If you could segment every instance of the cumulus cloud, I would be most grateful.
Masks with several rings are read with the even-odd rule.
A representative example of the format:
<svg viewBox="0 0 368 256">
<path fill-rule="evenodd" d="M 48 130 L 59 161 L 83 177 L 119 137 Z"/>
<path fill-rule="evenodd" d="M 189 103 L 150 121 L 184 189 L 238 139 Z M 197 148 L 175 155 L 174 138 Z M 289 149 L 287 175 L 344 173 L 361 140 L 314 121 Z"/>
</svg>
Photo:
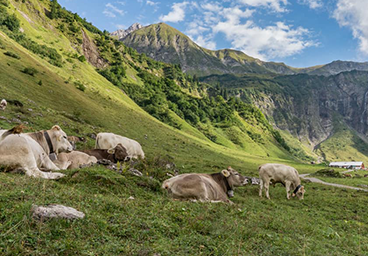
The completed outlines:
<svg viewBox="0 0 368 256">
<path fill-rule="evenodd" d="M 186 2 L 181 2 L 183 3 L 174 3 L 171 8 L 173 10 L 166 15 L 162 15 L 158 18 L 162 21 L 165 22 L 171 22 L 176 23 L 180 21 L 183 21 L 185 17 L 185 10 L 186 6 L 190 3 Z"/>
<path fill-rule="evenodd" d="M 304 38 L 310 33 L 307 29 L 300 27 L 294 29 L 290 26 L 282 22 L 278 22 L 274 25 L 268 26 L 263 28 L 258 26 L 252 21 L 249 20 L 244 24 L 228 22 L 221 22 L 214 27 L 214 32 L 221 32 L 225 34 L 227 39 L 231 42 L 233 47 L 242 51 L 251 56 L 265 60 L 276 58 L 281 58 L 297 54 L 306 48 L 317 44 Z"/>
<path fill-rule="evenodd" d="M 359 41 L 359 47 L 360 51 L 366 55 L 368 55 L 368 17 L 367 12 L 368 0 L 338 0 L 336 9 L 334 12 L 334 18 L 339 22 L 340 26 L 344 26 L 348 27 L 352 30 L 354 38 L 357 38 Z"/>
<path fill-rule="evenodd" d="M 308 5 L 311 9 L 315 9 L 320 8 L 323 6 L 322 0 L 299 0 L 298 2 L 301 4 Z"/>
<path fill-rule="evenodd" d="M 114 5 L 110 3 L 108 3 L 104 6 L 106 7 L 103 12 L 104 15 L 108 17 L 115 18 L 117 13 L 119 15 L 121 16 L 124 16 L 125 12 L 124 10 L 118 8 Z"/>
<path fill-rule="evenodd" d="M 198 11 L 187 26 L 186 32 L 196 43 L 205 48 L 216 49 L 215 37 L 219 35 L 225 35 L 226 40 L 231 43 L 232 47 L 245 53 L 251 56 L 265 60 L 288 57 L 302 52 L 306 48 L 319 45 L 310 39 L 311 33 L 308 29 L 301 27 L 295 27 L 284 22 L 275 22 L 265 26 L 260 26 L 254 16 L 258 8 L 250 7 L 263 4 L 265 6 L 273 4 L 276 9 L 281 3 L 286 5 L 288 1 L 278 1 L 242 0 L 242 6 L 238 0 L 237 4 L 232 4 L 225 7 L 221 2 L 206 2 L 200 5 Z M 247 2 L 247 6 L 243 5 Z"/>
<path fill-rule="evenodd" d="M 286 0 L 238 0 L 239 3 L 242 4 L 249 6 L 256 7 L 266 7 L 271 9 L 274 11 L 279 12 L 283 12 L 287 11 L 285 7 L 288 3 L 288 1 Z"/>
</svg>

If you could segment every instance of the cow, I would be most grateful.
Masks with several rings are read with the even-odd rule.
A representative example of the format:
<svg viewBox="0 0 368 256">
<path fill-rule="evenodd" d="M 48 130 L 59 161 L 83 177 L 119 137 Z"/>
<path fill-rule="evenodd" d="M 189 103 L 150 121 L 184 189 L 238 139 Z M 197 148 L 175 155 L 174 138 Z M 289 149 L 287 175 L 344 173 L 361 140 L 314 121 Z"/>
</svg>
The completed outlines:
<svg viewBox="0 0 368 256">
<path fill-rule="evenodd" d="M 163 189 L 167 190 L 170 195 L 175 199 L 186 200 L 184 199 L 194 200 L 198 200 L 201 202 L 221 202 L 232 203 L 228 198 L 233 196 L 233 191 L 234 187 L 245 185 L 248 181 L 245 177 L 241 175 L 235 170 L 230 167 L 218 173 L 209 174 L 195 173 L 190 173 L 178 175 L 164 181 L 162 185 Z"/>
<path fill-rule="evenodd" d="M 290 199 L 290 192 L 293 191 L 292 196 L 293 197 L 297 196 L 299 199 L 303 199 L 305 191 L 304 186 L 302 186 L 300 180 L 298 171 L 294 168 L 286 165 L 280 164 L 267 163 L 262 165 L 258 167 L 260 180 L 259 196 L 262 197 L 262 190 L 265 189 L 267 199 L 270 199 L 269 192 L 269 186 L 271 181 L 272 184 L 281 183 L 286 187 L 287 199 Z"/>
<path fill-rule="evenodd" d="M 7 106 L 7 101 L 4 99 L 2 99 L 0 103 L 0 110 L 5 110 Z"/>
<path fill-rule="evenodd" d="M 73 151 L 69 153 L 62 153 L 58 154 L 57 160 L 53 162 L 61 169 L 76 169 L 82 167 L 80 166 L 84 166 L 91 165 L 97 163 L 97 158 L 93 156 L 91 156 L 85 153 L 77 151 Z"/>
<path fill-rule="evenodd" d="M 9 131 L 1 131 L 0 146 L 0 165 L 10 169 L 23 169 L 27 176 L 44 178 L 47 179 L 57 179 L 62 177 L 65 175 L 61 173 L 44 172 L 39 169 L 42 168 L 53 171 L 61 170 L 49 159 L 49 153 L 67 152 L 72 150 L 72 145 L 68 142 L 66 134 L 59 126 L 55 125 L 49 130 L 34 133 L 14 134 Z M 12 130 L 18 130 L 13 128 Z"/>
<path fill-rule="evenodd" d="M 129 158 L 140 158 L 144 159 L 145 156 L 141 146 L 137 141 L 118 135 L 111 133 L 98 133 L 96 139 L 96 149 L 108 149 L 113 148 L 119 143 L 120 143 L 126 148 L 128 155 Z"/>
<path fill-rule="evenodd" d="M 85 138 L 81 137 L 73 136 L 67 136 L 68 141 L 70 142 L 73 147 L 73 150 L 77 149 L 76 148 L 76 143 L 79 142 L 85 142 Z"/>
<path fill-rule="evenodd" d="M 130 159 L 127 152 L 126 148 L 120 143 L 118 143 L 114 148 L 106 149 L 99 149 L 85 150 L 81 150 L 81 152 L 83 152 L 91 156 L 93 156 L 97 158 L 97 160 L 101 160 L 106 159 L 114 163 L 127 161 Z"/>
</svg>

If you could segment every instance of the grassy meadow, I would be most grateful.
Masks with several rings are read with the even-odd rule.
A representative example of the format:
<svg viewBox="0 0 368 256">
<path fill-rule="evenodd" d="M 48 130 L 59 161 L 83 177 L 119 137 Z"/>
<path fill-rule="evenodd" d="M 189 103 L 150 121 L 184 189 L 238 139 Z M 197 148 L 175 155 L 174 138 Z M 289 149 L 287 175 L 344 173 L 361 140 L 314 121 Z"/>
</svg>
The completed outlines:
<svg viewBox="0 0 368 256">
<path fill-rule="evenodd" d="M 248 137 L 239 137 L 240 131 L 236 128 L 211 127 L 218 138 L 218 144 L 213 142 L 174 113 L 169 112 L 173 119 L 181 125 L 181 129 L 174 128 L 157 120 L 142 109 L 119 88 L 100 75 L 91 64 L 75 59 L 68 60 L 69 51 L 75 53 L 68 38 L 55 28 L 58 24 L 32 12 L 19 1 L 11 1 L 7 11 L 15 14 L 26 34 L 36 42 L 56 49 L 63 57 L 63 67 L 51 65 L 48 60 L 27 50 L 0 30 L 0 97 L 8 100 L 9 104 L 6 110 L 0 112 L 0 129 L 8 129 L 20 123 L 25 123 L 29 131 L 48 129 L 57 123 L 69 135 L 74 135 L 86 137 L 88 142 L 79 144 L 78 148 L 91 148 L 95 145 L 91 135 L 100 132 L 113 132 L 139 141 L 148 158 L 134 167 L 143 172 L 143 177 L 132 176 L 126 169 L 119 173 L 100 167 L 63 171 L 67 176 L 57 181 L 33 179 L 20 174 L 0 172 L 0 255 L 338 255 L 368 255 L 368 214 L 365 208 L 368 202 L 367 193 L 335 188 L 309 183 L 305 184 L 306 190 L 305 201 L 286 200 L 285 188 L 279 185 L 270 189 L 271 200 L 258 198 L 258 187 L 250 185 L 235 189 L 234 205 L 181 202 L 171 200 L 161 188 L 162 181 L 167 178 L 165 167 L 157 163 L 159 158 L 175 163 L 179 173 L 192 172 L 216 173 L 230 165 L 244 175 L 258 177 L 257 168 L 260 164 L 274 162 L 292 165 L 301 173 L 314 173 L 325 165 L 309 165 L 299 161 L 274 141 L 265 135 L 263 143 L 256 143 Z M 52 220 L 39 222 L 32 219 L 30 210 L 32 205 L 62 204 L 86 213 L 85 219 L 76 221 Z M 135 70 L 127 66 L 125 82 L 133 83 L 137 86 L 144 86 Z M 38 10 L 42 10 L 46 1 L 28 0 Z M 242 120 L 243 126 L 251 131 L 259 132 L 258 128 Z M 289 144 L 296 148 L 298 141 L 285 134 Z M 80 87 L 81 83 L 86 87 L 83 91 Z M 240 141 L 235 145 L 231 139 Z M 340 179 L 344 184 L 349 179 Z M 36 72 L 29 72 L 32 67 Z M 17 106 L 16 101 L 23 105 Z"/>
</svg>

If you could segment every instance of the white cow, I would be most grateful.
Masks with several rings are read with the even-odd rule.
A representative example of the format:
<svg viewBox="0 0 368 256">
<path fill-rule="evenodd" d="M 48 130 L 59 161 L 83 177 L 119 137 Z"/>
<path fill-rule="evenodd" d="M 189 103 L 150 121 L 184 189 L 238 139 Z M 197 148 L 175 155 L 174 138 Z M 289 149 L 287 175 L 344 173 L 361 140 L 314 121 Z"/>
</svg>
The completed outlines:
<svg viewBox="0 0 368 256">
<path fill-rule="evenodd" d="M 34 133 L 18 134 L 7 134 L 3 131 L 0 132 L 0 165 L 10 169 L 23 169 L 28 176 L 49 179 L 55 179 L 65 176 L 61 173 L 43 172 L 39 168 L 44 168 L 48 170 L 56 171 L 60 169 L 50 160 L 49 155 L 51 151 L 60 152 L 72 150 L 72 146 L 68 141 L 65 133 L 59 126 L 55 125 L 49 130 Z M 45 136 L 49 136 L 49 143 Z"/>
<path fill-rule="evenodd" d="M 145 156 L 141 146 L 137 141 L 112 133 L 98 133 L 96 139 L 96 149 L 108 149 L 116 147 L 120 142 L 124 148 L 125 147 L 127 151 L 129 159 L 130 158 L 137 158 L 141 157 L 143 160 Z"/>
<path fill-rule="evenodd" d="M 79 168 L 84 165 L 91 165 L 97 163 L 97 159 L 95 156 L 91 156 L 85 153 L 77 151 L 73 151 L 69 153 L 62 153 L 58 154 L 58 158 L 54 163 L 62 169 L 74 169 Z"/>
<path fill-rule="evenodd" d="M 269 186 L 271 181 L 272 184 L 279 183 L 283 184 L 286 188 L 287 195 L 287 199 L 290 199 L 289 191 L 293 191 L 292 197 L 296 195 L 299 199 L 303 199 L 305 191 L 304 186 L 302 186 L 300 180 L 298 172 L 295 168 L 286 165 L 280 164 L 274 164 L 269 163 L 261 165 L 258 169 L 259 171 L 260 183 L 259 196 L 262 197 L 262 189 L 264 188 L 266 192 L 266 197 L 270 200 L 269 191 Z"/>
</svg>

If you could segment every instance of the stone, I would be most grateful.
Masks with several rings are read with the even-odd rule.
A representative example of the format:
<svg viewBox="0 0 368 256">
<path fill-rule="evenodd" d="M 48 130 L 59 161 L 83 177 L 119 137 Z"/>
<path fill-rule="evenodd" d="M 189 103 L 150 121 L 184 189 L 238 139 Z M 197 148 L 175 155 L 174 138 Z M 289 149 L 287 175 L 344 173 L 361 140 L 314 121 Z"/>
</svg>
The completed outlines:
<svg viewBox="0 0 368 256">
<path fill-rule="evenodd" d="M 33 205 L 31 209 L 32 215 L 33 218 L 39 220 L 55 218 L 60 218 L 72 220 L 77 219 L 83 219 L 85 216 L 85 214 L 71 207 L 66 207 L 68 206 L 53 204 L 55 205 L 41 206 Z"/>
<path fill-rule="evenodd" d="M 140 177 L 144 175 L 139 171 L 136 169 L 132 168 L 131 167 L 128 171 L 132 174 L 136 176 L 139 176 Z"/>
</svg>

